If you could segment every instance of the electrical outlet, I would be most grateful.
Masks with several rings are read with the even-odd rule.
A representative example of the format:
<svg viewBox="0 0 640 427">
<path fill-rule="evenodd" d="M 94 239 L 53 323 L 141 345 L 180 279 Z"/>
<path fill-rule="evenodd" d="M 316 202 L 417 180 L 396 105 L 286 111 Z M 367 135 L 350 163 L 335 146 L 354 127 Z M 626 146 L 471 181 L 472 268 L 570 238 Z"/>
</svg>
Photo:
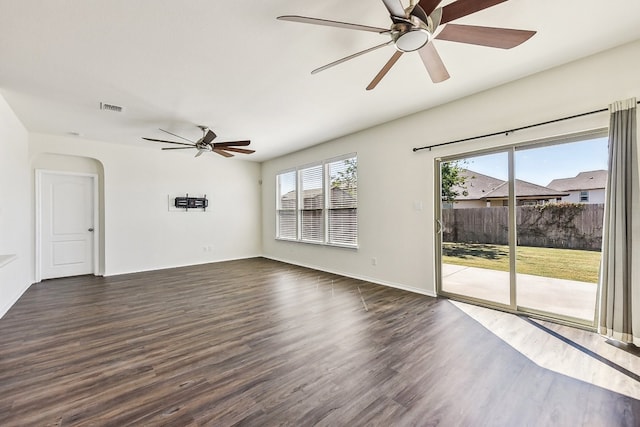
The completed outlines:
<svg viewBox="0 0 640 427">
<path fill-rule="evenodd" d="M 372 257 L 371 260 L 371 264 L 372 266 L 376 266 L 377 264 L 377 259 L 376 257 Z"/>
</svg>

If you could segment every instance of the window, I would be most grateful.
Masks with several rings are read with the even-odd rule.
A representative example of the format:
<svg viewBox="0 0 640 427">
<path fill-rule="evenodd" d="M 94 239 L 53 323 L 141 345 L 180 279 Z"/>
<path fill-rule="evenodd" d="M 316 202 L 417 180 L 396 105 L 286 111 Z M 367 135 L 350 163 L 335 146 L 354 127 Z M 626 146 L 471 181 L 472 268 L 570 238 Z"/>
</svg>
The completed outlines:
<svg viewBox="0 0 640 427">
<path fill-rule="evenodd" d="M 297 239 L 297 219 L 296 214 L 297 210 L 296 183 L 296 170 L 285 172 L 277 175 L 277 237 L 284 239 Z"/>
<path fill-rule="evenodd" d="M 357 246 L 357 155 L 351 154 L 298 168 L 294 170 L 282 172 L 277 175 L 277 223 L 276 238 L 340 246 Z"/>
<path fill-rule="evenodd" d="M 319 164 L 299 170 L 300 188 L 300 208 L 301 230 L 301 240 L 315 242 L 324 242 L 324 189 L 323 168 L 322 164 Z"/>
<path fill-rule="evenodd" d="M 587 191 L 580 191 L 580 202 L 589 202 L 589 192 Z"/>
<path fill-rule="evenodd" d="M 357 159 L 353 157 L 331 162 L 327 165 L 330 187 L 330 196 L 328 206 L 328 242 L 338 244 L 357 245 Z"/>
</svg>

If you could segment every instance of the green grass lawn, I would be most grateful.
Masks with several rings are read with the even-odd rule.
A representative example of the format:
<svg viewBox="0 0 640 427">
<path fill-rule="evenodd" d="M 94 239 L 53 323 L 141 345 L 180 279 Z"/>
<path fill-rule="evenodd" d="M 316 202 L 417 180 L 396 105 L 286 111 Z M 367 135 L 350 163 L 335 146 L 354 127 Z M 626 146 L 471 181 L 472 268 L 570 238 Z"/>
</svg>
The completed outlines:
<svg viewBox="0 0 640 427">
<path fill-rule="evenodd" d="M 595 283 L 597 283 L 601 256 L 601 252 L 565 249 L 526 247 L 517 247 L 517 272 L 525 274 Z M 443 247 L 443 263 L 505 271 L 509 271 L 509 251 L 508 246 L 498 245 L 455 243 L 444 242 Z"/>
</svg>

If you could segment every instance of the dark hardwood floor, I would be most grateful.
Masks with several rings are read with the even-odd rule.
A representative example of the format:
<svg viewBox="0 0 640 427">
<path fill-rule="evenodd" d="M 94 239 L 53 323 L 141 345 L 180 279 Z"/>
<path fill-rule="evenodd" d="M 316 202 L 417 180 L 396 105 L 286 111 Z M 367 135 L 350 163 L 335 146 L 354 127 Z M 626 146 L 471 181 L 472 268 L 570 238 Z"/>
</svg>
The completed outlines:
<svg viewBox="0 0 640 427">
<path fill-rule="evenodd" d="M 50 280 L 32 286 L 0 322 L 0 426 L 245 425 L 418 426 L 636 426 L 640 424 L 640 401 L 538 367 L 449 302 L 259 258 L 104 278 L 84 277 Z"/>
</svg>

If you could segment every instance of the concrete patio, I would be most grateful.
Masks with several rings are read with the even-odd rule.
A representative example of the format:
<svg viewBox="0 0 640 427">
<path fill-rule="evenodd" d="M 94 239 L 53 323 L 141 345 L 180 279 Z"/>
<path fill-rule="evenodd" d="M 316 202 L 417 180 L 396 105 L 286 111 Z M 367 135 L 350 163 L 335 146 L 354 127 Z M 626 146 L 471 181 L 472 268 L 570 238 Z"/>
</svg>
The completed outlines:
<svg viewBox="0 0 640 427">
<path fill-rule="evenodd" d="M 597 288 L 597 284 L 523 274 L 517 274 L 516 282 L 517 290 L 517 306 L 524 307 L 590 321 L 594 319 Z M 509 272 L 447 264 L 442 264 L 442 287 L 444 291 L 509 305 Z"/>
</svg>

